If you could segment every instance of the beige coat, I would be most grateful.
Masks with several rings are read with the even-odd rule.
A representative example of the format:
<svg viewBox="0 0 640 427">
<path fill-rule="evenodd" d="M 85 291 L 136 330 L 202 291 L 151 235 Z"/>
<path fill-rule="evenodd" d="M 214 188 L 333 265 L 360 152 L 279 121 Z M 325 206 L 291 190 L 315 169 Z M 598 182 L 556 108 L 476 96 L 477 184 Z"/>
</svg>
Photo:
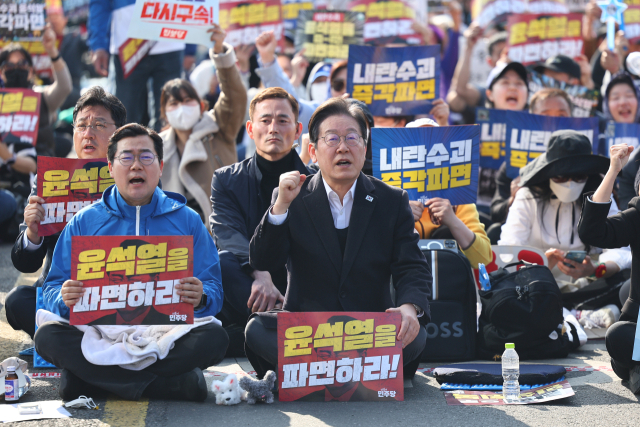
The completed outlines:
<svg viewBox="0 0 640 427">
<path fill-rule="evenodd" d="M 204 214 L 204 218 L 208 218 L 212 211 L 210 199 L 212 177 L 216 169 L 237 162 L 236 136 L 244 121 L 247 99 L 246 90 L 243 85 L 237 68 L 234 50 L 230 45 L 225 44 L 225 52 L 215 56 L 211 50 L 210 55 L 215 64 L 221 90 L 220 96 L 213 109 L 203 114 L 200 120 L 194 126 L 191 134 L 185 145 L 181 159 L 175 142 L 176 136 L 174 128 L 169 128 L 160 134 L 164 142 L 164 167 L 162 179 L 163 189 L 185 195 L 187 191 L 193 196 Z"/>
</svg>

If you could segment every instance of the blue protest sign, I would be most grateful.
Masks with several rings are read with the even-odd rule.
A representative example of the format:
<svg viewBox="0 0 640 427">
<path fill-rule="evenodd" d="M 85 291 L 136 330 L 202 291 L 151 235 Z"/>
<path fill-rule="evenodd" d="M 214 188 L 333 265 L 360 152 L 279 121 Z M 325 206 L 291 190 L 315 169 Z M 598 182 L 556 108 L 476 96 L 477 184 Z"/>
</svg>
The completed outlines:
<svg viewBox="0 0 640 427">
<path fill-rule="evenodd" d="M 606 142 L 603 147 L 601 147 L 601 153 L 609 158 L 609 149 L 614 145 L 622 144 L 624 143 L 637 149 L 640 144 L 639 138 L 640 134 L 640 124 L 634 123 L 617 123 L 613 121 L 608 121 L 605 130 L 605 138 Z"/>
<path fill-rule="evenodd" d="M 480 127 L 476 125 L 459 126 L 412 128 L 372 128 L 372 155 L 374 176 L 390 185 L 405 189 L 408 193 L 411 200 L 419 200 L 423 202 L 434 197 L 448 198 L 452 205 L 457 205 L 475 203 L 477 196 L 479 157 L 479 139 Z"/>
<path fill-rule="evenodd" d="M 499 169 L 505 158 L 506 120 L 506 111 L 502 110 L 482 108 L 476 108 L 476 123 L 480 125 L 480 164 L 481 168 Z"/>
<path fill-rule="evenodd" d="M 431 109 L 431 102 L 440 97 L 440 46 L 412 46 L 388 48 L 383 47 L 361 46 L 350 45 L 349 51 L 347 74 L 347 91 L 354 98 L 366 103 L 374 116 L 403 116 L 421 114 L 428 114 Z"/>
<path fill-rule="evenodd" d="M 506 123 L 506 148 L 505 153 L 507 164 L 507 175 L 511 178 L 516 178 L 519 173 L 519 169 L 541 154 L 545 152 L 551 135 L 556 130 L 570 129 L 585 134 L 592 144 L 594 154 L 598 152 L 598 119 L 594 117 L 585 118 L 565 117 L 553 117 L 530 114 L 525 112 L 505 111 Z"/>
</svg>

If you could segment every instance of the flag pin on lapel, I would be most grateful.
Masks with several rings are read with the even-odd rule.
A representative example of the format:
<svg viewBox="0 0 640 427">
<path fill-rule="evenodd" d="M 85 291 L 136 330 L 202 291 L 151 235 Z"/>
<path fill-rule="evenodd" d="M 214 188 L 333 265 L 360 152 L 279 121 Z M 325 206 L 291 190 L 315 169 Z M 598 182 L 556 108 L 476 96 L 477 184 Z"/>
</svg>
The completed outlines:
<svg viewBox="0 0 640 427">
<path fill-rule="evenodd" d="M 373 201 L 373 197 L 369 195 L 367 195 L 366 198 L 367 201 L 371 202 Z"/>
</svg>

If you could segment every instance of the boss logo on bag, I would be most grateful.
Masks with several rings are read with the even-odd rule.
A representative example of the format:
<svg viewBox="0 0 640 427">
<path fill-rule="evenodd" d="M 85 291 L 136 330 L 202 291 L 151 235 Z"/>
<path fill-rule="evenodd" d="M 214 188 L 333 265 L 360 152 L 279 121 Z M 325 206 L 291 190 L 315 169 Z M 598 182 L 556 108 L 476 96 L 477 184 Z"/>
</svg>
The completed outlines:
<svg viewBox="0 0 640 427">
<path fill-rule="evenodd" d="M 451 337 L 458 338 L 463 336 L 463 331 L 461 328 L 462 322 L 454 322 L 451 326 L 454 332 L 449 329 L 450 322 L 443 322 L 439 325 L 432 323 L 427 324 L 426 329 L 428 339 L 432 339 L 437 337 L 444 338 L 449 338 Z"/>
</svg>

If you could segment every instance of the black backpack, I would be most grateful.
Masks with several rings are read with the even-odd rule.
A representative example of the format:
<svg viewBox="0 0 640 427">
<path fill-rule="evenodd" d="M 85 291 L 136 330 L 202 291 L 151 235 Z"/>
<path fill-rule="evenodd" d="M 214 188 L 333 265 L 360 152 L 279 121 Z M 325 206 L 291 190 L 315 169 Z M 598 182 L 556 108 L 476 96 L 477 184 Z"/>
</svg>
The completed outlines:
<svg viewBox="0 0 640 427">
<path fill-rule="evenodd" d="M 422 240 L 419 243 L 433 274 L 432 294 L 429 299 L 431 314 L 431 322 L 426 326 L 427 336 L 427 344 L 421 358 L 422 361 L 436 361 L 471 360 L 475 358 L 476 337 L 477 331 L 476 308 L 477 299 L 475 282 L 469 261 L 462 253 L 457 251 L 457 244 L 453 250 L 445 249 L 426 249 L 426 241 Z"/>
<path fill-rule="evenodd" d="M 570 348 L 574 347 L 566 334 L 563 334 L 563 308 L 561 292 L 550 270 L 546 267 L 522 262 L 510 264 L 490 274 L 491 289 L 487 291 L 480 291 L 482 306 L 478 336 L 478 358 L 490 360 L 499 360 L 506 343 L 514 343 L 520 359 L 562 358 L 567 356 Z M 522 266 L 518 271 L 510 273 L 505 269 L 515 265 Z M 575 347 L 580 344 L 573 330 Z"/>
</svg>

